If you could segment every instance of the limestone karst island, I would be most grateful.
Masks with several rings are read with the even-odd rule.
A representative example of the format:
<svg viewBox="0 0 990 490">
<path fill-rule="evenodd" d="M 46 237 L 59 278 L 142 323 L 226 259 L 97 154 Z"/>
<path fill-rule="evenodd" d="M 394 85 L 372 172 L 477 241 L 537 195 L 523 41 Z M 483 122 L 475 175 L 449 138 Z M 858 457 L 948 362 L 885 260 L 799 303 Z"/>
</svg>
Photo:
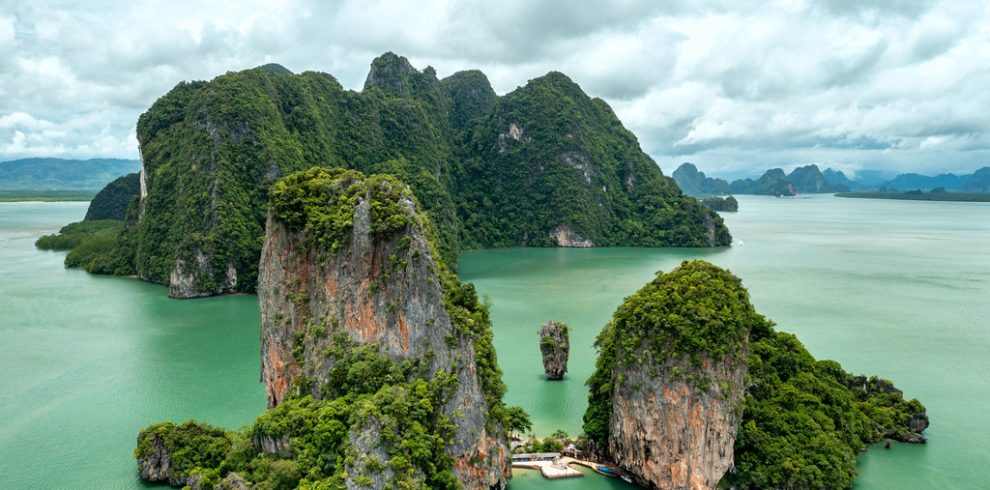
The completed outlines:
<svg viewBox="0 0 990 490">
<path fill-rule="evenodd" d="M 377 490 L 801 490 L 969 489 L 986 487 L 990 356 L 990 115 L 990 9 L 981 2 L 783 2 L 713 5 L 625 1 L 599 3 L 436 1 L 61 2 L 16 0 L 0 6 L 0 408 L 0 489 Z"/>
</svg>

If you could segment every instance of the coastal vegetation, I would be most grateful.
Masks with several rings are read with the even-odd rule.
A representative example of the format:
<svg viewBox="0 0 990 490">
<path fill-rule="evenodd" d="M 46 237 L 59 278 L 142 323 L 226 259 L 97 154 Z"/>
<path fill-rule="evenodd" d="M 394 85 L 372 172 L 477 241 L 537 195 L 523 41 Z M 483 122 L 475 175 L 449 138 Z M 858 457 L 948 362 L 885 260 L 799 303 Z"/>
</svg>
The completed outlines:
<svg viewBox="0 0 990 490">
<path fill-rule="evenodd" d="M 40 237 L 35 244 L 37 248 L 44 250 L 57 250 L 62 251 L 71 250 L 79 246 L 84 240 L 94 238 L 112 240 L 121 230 L 124 222 L 117 220 L 85 220 L 80 222 L 72 223 L 62 227 L 58 233 Z"/>
<path fill-rule="evenodd" d="M 61 228 L 58 233 L 40 237 L 35 243 L 36 247 L 43 250 L 53 250 L 68 251 L 64 262 L 67 267 L 80 268 L 94 274 L 133 275 L 135 271 L 131 258 L 133 238 L 125 234 L 126 222 L 135 223 L 138 211 L 138 174 L 134 173 L 114 180 L 95 196 L 90 203 L 83 221 L 72 223 Z"/>
</svg>

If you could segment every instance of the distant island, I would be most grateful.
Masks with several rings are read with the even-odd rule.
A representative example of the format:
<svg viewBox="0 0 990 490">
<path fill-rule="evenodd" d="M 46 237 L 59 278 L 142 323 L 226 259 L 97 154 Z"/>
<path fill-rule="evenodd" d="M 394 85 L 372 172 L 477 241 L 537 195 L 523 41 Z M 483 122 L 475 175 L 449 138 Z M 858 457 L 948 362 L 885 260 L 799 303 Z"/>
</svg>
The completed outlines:
<svg viewBox="0 0 990 490">
<path fill-rule="evenodd" d="M 714 211 L 721 212 L 738 212 L 738 202 L 732 195 L 725 198 L 718 196 L 710 196 L 702 199 L 702 202 L 705 206 Z"/>
<path fill-rule="evenodd" d="M 75 201 L 82 202 L 92 200 L 97 192 L 90 190 L 41 191 L 37 190 L 16 190 L 12 191 L 4 190 L 0 190 L 0 202 L 23 202 L 28 201 L 51 202 L 64 202 Z"/>
<path fill-rule="evenodd" d="M 31 200 L 88 200 L 109 182 L 117 178 L 140 170 L 140 162 L 136 160 L 97 158 L 85 160 L 53 158 L 27 158 L 0 162 L 0 200 L 24 200 L 28 197 L 41 198 Z M 64 199 L 69 195 L 73 199 Z"/>
<path fill-rule="evenodd" d="M 990 202 L 990 193 L 985 192 L 981 193 L 947 192 L 944 188 L 937 188 L 927 193 L 919 190 L 904 192 L 878 191 L 870 192 L 857 192 L 837 193 L 836 197 L 879 199 L 904 200 L 931 201 L 972 202 Z"/>
<path fill-rule="evenodd" d="M 744 194 L 782 196 L 794 196 L 800 194 L 829 193 L 840 193 L 842 197 L 870 197 L 874 198 L 953 201 L 983 201 L 987 199 L 982 194 L 990 193 L 990 167 L 983 167 L 970 174 L 955 175 L 951 173 L 929 176 L 913 173 L 904 173 L 891 178 L 876 170 L 859 170 L 852 180 L 842 171 L 826 168 L 822 170 L 815 164 L 800 166 L 788 173 L 778 167 L 766 171 L 757 179 L 738 179 L 731 182 L 721 178 L 707 176 L 691 163 L 685 161 L 671 174 L 684 193 L 697 197 L 720 196 L 732 194 Z"/>
<path fill-rule="evenodd" d="M 799 193 L 828 193 L 850 191 L 849 187 L 841 183 L 829 180 L 815 164 L 795 168 L 789 175 L 779 168 L 767 170 L 759 179 L 739 179 L 729 183 L 724 179 L 709 177 L 698 170 L 693 164 L 685 162 L 671 174 L 684 193 L 698 197 L 733 194 L 746 194 L 780 196 L 793 196 Z"/>
</svg>

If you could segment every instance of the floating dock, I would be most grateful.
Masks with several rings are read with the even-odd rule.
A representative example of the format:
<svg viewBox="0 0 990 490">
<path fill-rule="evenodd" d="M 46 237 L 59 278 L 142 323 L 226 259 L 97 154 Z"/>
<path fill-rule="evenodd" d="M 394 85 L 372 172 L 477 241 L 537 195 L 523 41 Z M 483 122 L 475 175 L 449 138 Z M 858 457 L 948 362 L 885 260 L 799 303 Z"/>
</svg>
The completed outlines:
<svg viewBox="0 0 990 490">
<path fill-rule="evenodd" d="M 567 466 L 571 459 L 566 457 L 562 458 L 559 453 L 526 453 L 512 455 L 512 466 L 515 468 L 521 468 L 539 470 L 544 478 L 553 479 L 580 477 L 585 476 L 580 471 Z"/>
</svg>

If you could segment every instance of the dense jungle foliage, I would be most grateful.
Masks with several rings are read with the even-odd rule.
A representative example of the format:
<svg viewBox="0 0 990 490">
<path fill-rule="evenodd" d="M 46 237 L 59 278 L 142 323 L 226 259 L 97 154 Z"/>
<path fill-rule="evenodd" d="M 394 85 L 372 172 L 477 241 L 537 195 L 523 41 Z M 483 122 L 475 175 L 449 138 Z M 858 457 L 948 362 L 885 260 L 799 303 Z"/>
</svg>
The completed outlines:
<svg viewBox="0 0 990 490">
<path fill-rule="evenodd" d="M 644 348 L 663 356 L 688 356 L 697 363 L 700 353 L 713 360 L 738 346 L 743 329 L 748 330 L 747 392 L 734 452 L 734 469 L 725 475 L 721 486 L 745 489 L 781 488 L 826 489 L 850 488 L 856 475 L 856 454 L 867 445 L 885 438 L 907 439 L 912 435 L 911 419 L 926 409 L 916 400 L 905 400 L 902 393 L 887 380 L 850 375 L 835 361 L 816 360 L 793 335 L 775 331 L 773 323 L 756 313 L 740 280 L 726 271 L 701 261 L 686 262 L 669 273 L 662 274 L 626 300 L 595 342 L 599 352 L 594 374 L 589 380 L 589 405 L 584 418 L 584 430 L 588 439 L 601 449 L 607 447 L 617 367 L 637 364 Z M 699 389 L 704 389 L 704 380 L 692 380 Z"/>
<path fill-rule="evenodd" d="M 452 265 L 461 249 L 515 245 L 552 246 L 559 227 L 577 240 L 590 240 L 596 245 L 661 246 L 727 245 L 731 239 L 720 218 L 680 191 L 641 150 L 635 136 L 624 128 L 604 101 L 590 98 L 561 73 L 551 73 L 499 98 L 481 72 L 467 70 L 438 81 L 432 67 L 418 72 L 403 58 L 388 52 L 374 61 L 362 92 L 347 91 L 330 75 L 314 72 L 294 74 L 276 65 L 222 75 L 209 82 L 181 83 L 160 99 L 138 120 L 137 134 L 141 147 L 148 193 L 139 225 L 124 232 L 131 268 L 150 281 L 167 283 L 177 262 L 204 264 L 195 273 L 197 287 L 207 292 L 226 282 L 228 268 L 237 270 L 237 290 L 252 291 L 255 287 L 269 186 L 279 177 L 314 166 L 351 168 L 367 173 L 389 173 L 408 183 L 437 228 L 439 250 Z"/>
<path fill-rule="evenodd" d="M 457 489 L 457 480 L 453 472 L 453 460 L 446 450 L 454 430 L 453 422 L 440 409 L 457 384 L 456 376 L 440 373 L 429 379 L 422 378 L 415 363 L 398 363 L 371 346 L 355 347 L 351 346 L 333 368 L 347 378 L 346 382 L 335 387 L 337 396 L 320 400 L 307 396 L 289 399 L 260 416 L 251 427 L 230 432 L 190 420 L 178 426 L 168 422 L 151 426 L 140 432 L 134 457 L 141 459 L 152 455 L 154 437 L 161 437 L 171 458 L 174 479 L 186 484 L 189 475 L 201 475 L 201 488 L 210 489 L 230 472 L 236 472 L 256 489 L 344 489 L 346 478 L 365 486 L 375 479 L 385 478 L 396 489 L 434 488 Z M 382 449 L 387 459 L 376 454 L 363 454 L 354 447 L 353 437 L 362 437 L 364 432 L 381 439 L 375 446 Z M 287 450 L 266 454 L 260 444 L 263 439 L 281 442 Z"/>
<path fill-rule="evenodd" d="M 133 197 L 140 195 L 139 173 L 132 173 L 113 180 L 97 193 L 90 203 L 84 220 L 124 220 Z"/>
</svg>

